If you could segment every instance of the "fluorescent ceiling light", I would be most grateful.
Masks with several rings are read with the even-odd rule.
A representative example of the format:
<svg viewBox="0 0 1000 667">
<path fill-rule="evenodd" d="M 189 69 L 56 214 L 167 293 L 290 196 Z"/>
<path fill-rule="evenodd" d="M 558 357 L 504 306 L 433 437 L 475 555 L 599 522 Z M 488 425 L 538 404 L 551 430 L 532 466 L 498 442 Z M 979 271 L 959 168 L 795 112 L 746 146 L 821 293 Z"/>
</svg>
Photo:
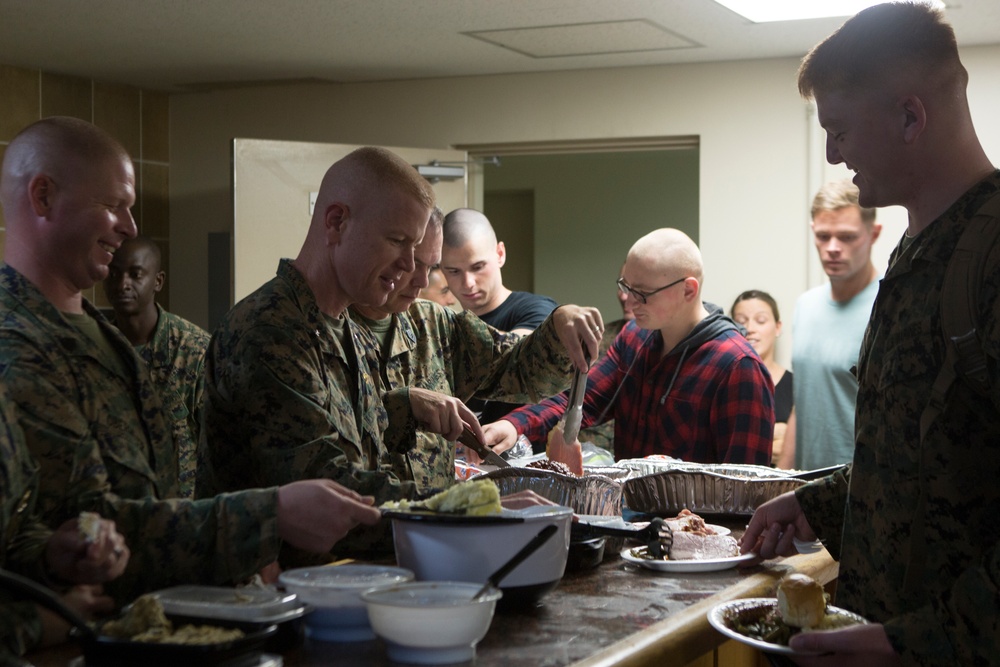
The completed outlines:
<svg viewBox="0 0 1000 667">
<path fill-rule="evenodd" d="M 756 23 L 835 17 L 849 17 L 868 7 L 884 2 L 886 0 L 714 0 L 718 3 Z M 923 0 L 937 9 L 945 9 L 945 3 L 939 0 Z"/>
</svg>

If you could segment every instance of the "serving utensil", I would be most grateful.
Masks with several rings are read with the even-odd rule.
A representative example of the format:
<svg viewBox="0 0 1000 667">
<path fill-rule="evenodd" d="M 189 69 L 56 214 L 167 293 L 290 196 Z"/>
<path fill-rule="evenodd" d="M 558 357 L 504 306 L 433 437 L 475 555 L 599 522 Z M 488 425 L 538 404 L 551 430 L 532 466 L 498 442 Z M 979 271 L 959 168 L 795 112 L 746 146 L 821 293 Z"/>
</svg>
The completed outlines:
<svg viewBox="0 0 1000 667">
<path fill-rule="evenodd" d="M 673 544 L 673 531 L 662 517 L 653 517 L 646 526 L 638 527 L 613 526 L 580 522 L 574 522 L 571 527 L 571 535 L 575 539 L 598 537 L 623 537 L 639 541 L 644 543 L 652 556 L 659 558 L 668 555 Z"/>
<path fill-rule="evenodd" d="M 567 444 L 571 444 L 578 438 L 582 422 L 582 409 L 586 388 L 588 373 L 577 369 L 574 373 L 568 396 L 567 406 L 564 417 L 563 437 Z"/>
<path fill-rule="evenodd" d="M 476 600 L 493 588 L 498 588 L 501 580 L 505 577 L 546 542 L 558 531 L 558 525 L 550 524 L 544 528 L 510 559 L 488 577 L 487 581 L 480 590 L 475 593 L 471 600 Z"/>
</svg>

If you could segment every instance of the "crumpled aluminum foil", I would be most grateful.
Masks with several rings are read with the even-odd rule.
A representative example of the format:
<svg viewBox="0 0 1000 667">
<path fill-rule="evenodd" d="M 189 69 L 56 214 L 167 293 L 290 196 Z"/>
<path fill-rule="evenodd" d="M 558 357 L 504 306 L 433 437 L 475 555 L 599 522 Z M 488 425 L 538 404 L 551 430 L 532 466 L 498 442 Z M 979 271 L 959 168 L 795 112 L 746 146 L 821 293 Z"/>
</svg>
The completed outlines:
<svg viewBox="0 0 1000 667">
<path fill-rule="evenodd" d="M 548 470 L 520 467 L 498 469 L 474 476 L 473 479 L 489 478 L 496 483 L 502 497 L 528 489 L 558 504 L 572 508 L 575 513 L 608 516 L 620 516 L 622 501 L 622 482 L 631 472 L 616 467 L 602 468 L 585 468 L 583 477 L 568 476 Z"/>
<path fill-rule="evenodd" d="M 700 464 L 640 459 L 618 461 L 617 465 L 634 471 L 640 475 L 627 479 L 623 484 L 622 505 L 632 511 L 660 515 L 674 515 L 684 508 L 699 514 L 751 515 L 758 506 L 771 499 L 806 483 L 802 480 L 789 478 L 787 472 L 763 466 L 728 464 Z"/>
</svg>

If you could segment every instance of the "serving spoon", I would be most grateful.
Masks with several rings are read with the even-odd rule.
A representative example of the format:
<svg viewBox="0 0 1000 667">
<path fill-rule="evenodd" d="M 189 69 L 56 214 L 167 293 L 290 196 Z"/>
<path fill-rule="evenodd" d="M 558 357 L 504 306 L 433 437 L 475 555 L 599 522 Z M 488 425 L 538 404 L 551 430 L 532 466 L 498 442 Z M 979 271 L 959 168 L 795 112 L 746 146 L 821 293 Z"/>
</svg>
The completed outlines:
<svg viewBox="0 0 1000 667">
<path fill-rule="evenodd" d="M 472 597 L 473 602 L 493 588 L 497 588 L 500 581 L 545 543 L 558 529 L 557 524 L 549 524 L 544 528 L 510 559 L 489 576 L 482 588 Z"/>
</svg>

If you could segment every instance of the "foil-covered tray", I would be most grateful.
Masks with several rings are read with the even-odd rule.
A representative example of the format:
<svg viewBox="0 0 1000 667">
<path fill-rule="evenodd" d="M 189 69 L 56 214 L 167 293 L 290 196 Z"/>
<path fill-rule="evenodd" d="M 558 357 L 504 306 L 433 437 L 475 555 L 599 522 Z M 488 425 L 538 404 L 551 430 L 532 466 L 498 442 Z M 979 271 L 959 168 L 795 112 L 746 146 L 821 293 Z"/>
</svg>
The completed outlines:
<svg viewBox="0 0 1000 667">
<path fill-rule="evenodd" d="M 512 467 L 499 469 L 475 476 L 473 479 L 489 478 L 496 483 L 502 496 L 508 495 L 526 490 L 530 490 L 558 504 L 572 508 L 575 513 L 608 516 L 617 516 L 621 515 L 622 495 L 622 479 L 614 479 L 601 473 L 602 468 L 586 469 L 583 477 L 570 476 L 547 470 L 532 468 Z"/>
<path fill-rule="evenodd" d="M 806 483 L 802 480 L 789 477 L 788 473 L 763 466 L 715 464 L 672 463 L 654 462 L 653 472 L 625 480 L 622 491 L 622 504 L 631 511 L 661 515 L 674 515 L 684 508 L 699 514 L 751 515 L 760 504 Z"/>
</svg>

